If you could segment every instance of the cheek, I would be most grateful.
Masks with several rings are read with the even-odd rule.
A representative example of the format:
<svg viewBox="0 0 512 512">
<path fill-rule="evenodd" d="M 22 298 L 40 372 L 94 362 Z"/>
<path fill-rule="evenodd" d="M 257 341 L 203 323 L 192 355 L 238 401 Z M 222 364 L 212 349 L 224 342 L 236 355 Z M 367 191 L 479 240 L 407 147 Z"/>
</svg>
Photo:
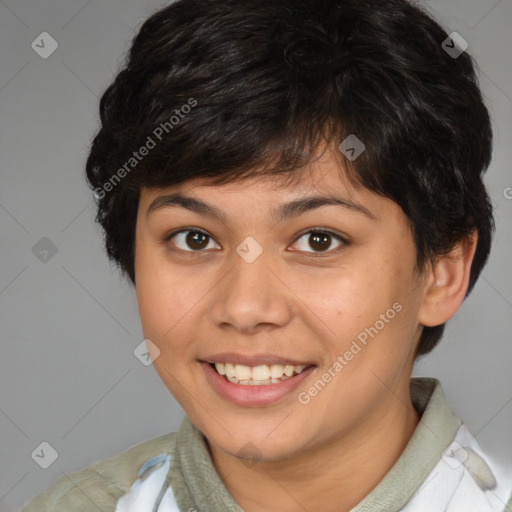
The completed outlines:
<svg viewBox="0 0 512 512">
<path fill-rule="evenodd" d="M 188 267 L 172 265 L 157 249 L 142 246 L 138 249 L 136 261 L 136 293 L 140 318 L 145 337 L 153 341 L 162 350 L 162 355 L 171 354 L 177 354 L 187 348 L 190 334 L 194 332 L 194 327 L 197 323 L 198 315 L 204 316 L 208 296 L 208 291 L 212 289 L 213 283 L 204 272 L 200 272 L 192 266 Z"/>
<path fill-rule="evenodd" d="M 353 336 L 359 330 L 376 321 L 382 313 L 391 307 L 396 298 L 397 290 L 392 281 L 385 283 L 379 278 L 379 274 L 372 265 L 358 264 L 332 270 L 331 272 L 308 277 L 304 278 L 297 275 L 294 280 L 294 290 L 296 294 L 317 316 L 320 323 L 324 322 L 330 337 L 347 336 Z"/>
<path fill-rule="evenodd" d="M 314 286 L 311 279 L 298 281 L 302 284 L 301 296 L 309 298 L 308 306 L 314 311 L 317 325 L 325 333 L 323 340 L 333 361 L 346 354 L 351 368 L 348 373 L 363 366 L 380 370 L 394 365 L 401 366 L 408 360 L 416 329 L 414 299 L 411 295 L 412 282 L 406 268 L 383 259 L 372 258 L 371 263 L 360 261 L 346 269 L 341 269 L 329 279 L 322 279 L 315 281 L 318 286 Z"/>
<path fill-rule="evenodd" d="M 186 336 L 190 336 L 191 328 L 191 307 L 199 301 L 194 295 L 193 290 L 198 289 L 191 286 L 190 280 L 182 275 L 178 277 L 179 273 L 169 271 L 171 267 L 158 260 L 151 251 L 140 250 L 137 270 L 136 292 L 140 318 L 144 336 L 158 347 L 158 356 L 153 362 L 154 367 L 165 385 L 182 407 L 189 407 L 182 383 L 187 382 L 190 371 L 189 365 L 182 364 L 190 359 L 187 352 L 191 345 Z"/>
<path fill-rule="evenodd" d="M 140 319 L 145 336 L 155 342 L 162 349 L 177 343 L 174 341 L 179 334 L 186 318 L 191 309 L 191 305 L 198 303 L 194 296 L 189 293 L 183 285 L 183 281 L 165 280 L 141 280 L 141 285 L 137 287 L 137 297 Z"/>
<path fill-rule="evenodd" d="M 158 344 L 162 344 L 162 338 L 177 322 L 181 313 L 180 301 L 181 297 L 180 291 L 183 287 L 183 283 L 179 284 L 176 279 L 170 279 L 168 269 L 159 256 L 157 249 L 140 241 L 136 248 L 135 274 L 136 278 L 136 293 L 140 318 L 145 336 Z"/>
</svg>

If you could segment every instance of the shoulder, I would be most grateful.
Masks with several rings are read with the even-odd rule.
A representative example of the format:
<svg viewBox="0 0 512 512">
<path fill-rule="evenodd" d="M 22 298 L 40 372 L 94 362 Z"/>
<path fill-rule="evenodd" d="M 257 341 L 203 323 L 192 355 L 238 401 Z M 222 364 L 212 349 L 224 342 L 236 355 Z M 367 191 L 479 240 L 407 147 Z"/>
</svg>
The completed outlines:
<svg viewBox="0 0 512 512">
<path fill-rule="evenodd" d="M 97 461 L 83 469 L 63 476 L 49 489 L 35 497 L 23 508 L 22 512 L 69 512 L 77 509 L 82 512 L 102 510 L 106 512 L 115 509 L 117 500 L 128 491 L 135 480 L 141 467 L 148 459 L 163 453 L 174 454 L 176 433 L 170 433 L 135 445 L 115 456 Z"/>
<path fill-rule="evenodd" d="M 506 504 L 512 494 L 512 467 L 503 465 L 483 451 L 479 444 L 463 423 L 458 430 L 456 435 L 449 446 L 442 453 L 439 461 L 401 512 L 437 511 L 454 512 L 462 511 L 467 512 L 512 512 Z"/>
</svg>

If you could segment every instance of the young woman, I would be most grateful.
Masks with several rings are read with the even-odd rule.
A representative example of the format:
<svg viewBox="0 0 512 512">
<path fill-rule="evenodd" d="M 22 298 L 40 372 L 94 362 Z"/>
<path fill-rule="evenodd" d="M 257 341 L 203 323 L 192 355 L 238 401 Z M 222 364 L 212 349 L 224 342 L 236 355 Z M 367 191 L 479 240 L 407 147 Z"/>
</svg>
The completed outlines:
<svg viewBox="0 0 512 512">
<path fill-rule="evenodd" d="M 85 510 L 154 512 L 297 511 L 504 512 L 512 491 L 511 471 L 489 458 L 450 408 L 438 380 L 410 378 L 415 359 L 435 348 L 446 324 L 475 284 L 489 254 L 493 224 L 492 209 L 481 177 L 490 162 L 492 131 L 470 59 L 455 34 L 450 36 L 426 13 L 406 0 L 180 0 L 150 17 L 135 38 L 126 65 L 101 99 L 101 128 L 94 141 L 87 164 L 87 176 L 97 200 L 99 222 L 105 231 L 107 252 L 135 285 L 142 325 L 155 369 L 187 414 L 179 431 L 141 444 L 63 479 L 24 508 L 25 512 Z"/>
</svg>

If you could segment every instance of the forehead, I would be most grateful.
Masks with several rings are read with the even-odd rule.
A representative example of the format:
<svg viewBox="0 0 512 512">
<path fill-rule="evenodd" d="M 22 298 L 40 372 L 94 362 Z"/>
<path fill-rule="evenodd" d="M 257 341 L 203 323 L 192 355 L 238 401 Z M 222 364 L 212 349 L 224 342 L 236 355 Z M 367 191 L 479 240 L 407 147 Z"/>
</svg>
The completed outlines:
<svg viewBox="0 0 512 512">
<path fill-rule="evenodd" d="M 173 218 L 178 211 L 180 216 L 192 211 L 204 218 L 219 221 L 230 229 L 250 226 L 255 229 L 260 224 L 272 228 L 284 221 L 291 221 L 308 212 L 320 215 L 324 212 L 329 217 L 322 217 L 329 223 L 342 222 L 345 229 L 349 227 L 358 232 L 372 233 L 390 240 L 397 236 L 411 236 L 411 225 L 401 207 L 391 199 L 375 193 L 359 183 L 344 170 L 336 157 L 327 154 L 300 170 L 280 175 L 255 173 L 246 178 L 222 184 L 211 184 L 211 178 L 192 179 L 178 185 L 160 188 L 142 188 L 136 223 L 142 225 L 147 222 L 164 223 Z"/>
<path fill-rule="evenodd" d="M 202 177 L 190 179 L 180 184 L 167 187 L 142 188 L 141 193 L 141 206 L 147 209 L 155 198 L 163 194 L 177 193 L 197 196 L 203 198 L 207 198 L 222 205 L 232 200 L 245 201 L 256 198 L 260 206 L 282 201 L 285 197 L 289 200 L 298 197 L 320 195 L 324 196 L 337 194 L 348 200 L 368 201 L 374 194 L 365 188 L 348 173 L 340 163 L 340 158 L 330 152 L 324 152 L 321 156 L 309 164 L 299 169 L 283 172 L 265 169 L 257 169 L 241 178 L 215 185 L 212 178 Z"/>
</svg>

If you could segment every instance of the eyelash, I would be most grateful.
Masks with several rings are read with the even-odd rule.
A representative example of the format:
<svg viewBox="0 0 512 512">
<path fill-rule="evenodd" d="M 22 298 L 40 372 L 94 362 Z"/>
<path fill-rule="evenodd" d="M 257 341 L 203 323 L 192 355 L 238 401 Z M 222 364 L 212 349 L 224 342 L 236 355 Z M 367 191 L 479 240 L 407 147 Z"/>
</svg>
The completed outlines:
<svg viewBox="0 0 512 512">
<path fill-rule="evenodd" d="M 316 227 L 318 228 L 311 228 L 305 231 L 299 233 L 295 239 L 294 244 L 305 235 L 310 234 L 319 234 L 331 236 L 342 243 L 342 245 L 335 249 L 331 249 L 324 251 L 301 251 L 297 250 L 292 252 L 305 253 L 314 257 L 321 257 L 326 255 L 329 256 L 338 252 L 351 243 L 344 237 L 326 228 Z M 199 233 L 204 235 L 210 239 L 215 240 L 210 234 L 200 228 L 192 227 L 187 227 L 172 232 L 164 238 L 164 242 L 169 242 L 174 237 L 182 233 Z M 192 257 L 198 254 L 205 253 L 205 250 L 199 250 L 195 251 L 191 250 L 187 251 L 177 248 L 170 248 L 171 251 L 180 253 L 184 255 Z"/>
</svg>

